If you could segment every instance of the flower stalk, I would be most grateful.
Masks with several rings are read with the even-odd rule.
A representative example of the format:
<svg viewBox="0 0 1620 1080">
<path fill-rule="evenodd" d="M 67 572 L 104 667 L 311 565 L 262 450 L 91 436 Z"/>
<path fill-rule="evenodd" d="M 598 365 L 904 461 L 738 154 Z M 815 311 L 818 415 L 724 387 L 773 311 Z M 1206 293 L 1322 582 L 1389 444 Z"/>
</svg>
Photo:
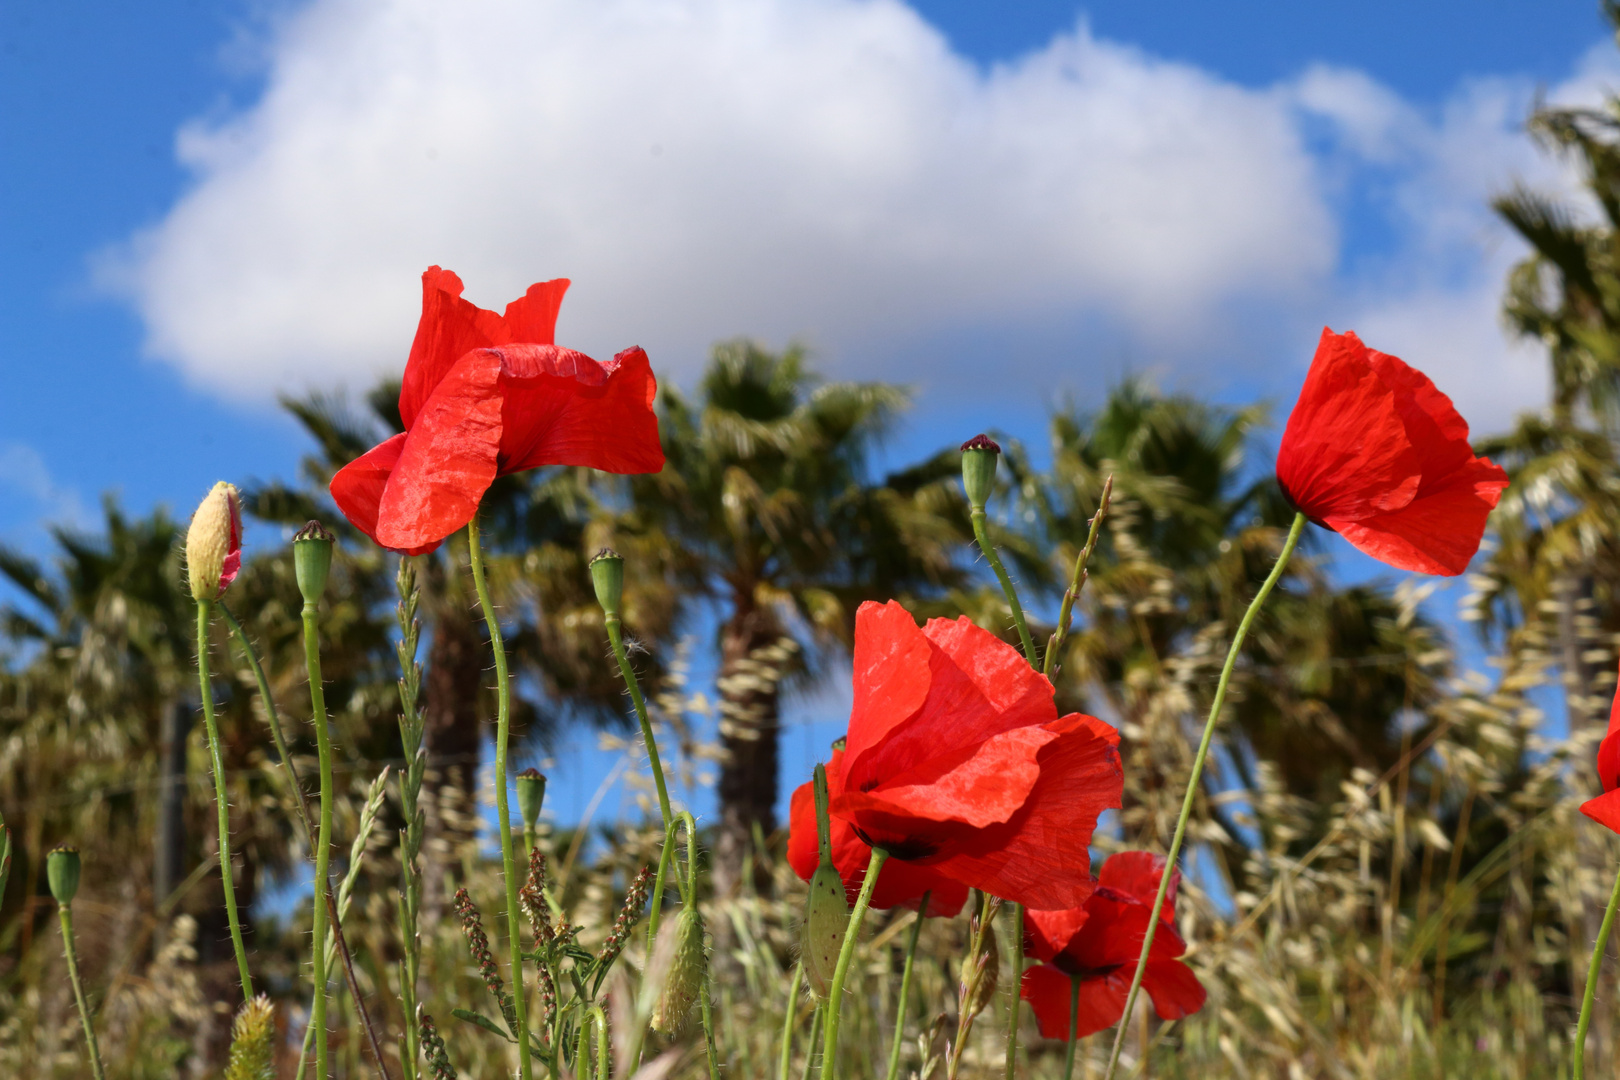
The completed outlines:
<svg viewBox="0 0 1620 1080">
<path fill-rule="evenodd" d="M 70 982 L 86 1040 L 86 1051 L 95 1080 L 104 1080 L 104 1072 L 90 1012 L 78 968 L 71 910 L 71 904 L 78 887 L 80 875 L 80 858 L 77 849 L 61 845 L 47 855 L 47 877 L 50 890 L 57 903 L 66 963 Z"/>
<path fill-rule="evenodd" d="M 895 1027 L 886 1076 L 887 1080 L 897 1080 L 903 1047 L 906 1011 L 908 1007 L 914 959 L 931 894 L 925 891 L 918 903 L 917 915 L 909 937 L 895 1014 Z"/>
<path fill-rule="evenodd" d="M 1125 1033 L 1140 989 L 1168 890 L 1177 865 L 1177 861 L 1200 784 L 1201 775 L 1233 670 L 1247 634 L 1256 616 L 1283 573 L 1301 537 L 1307 519 L 1303 513 L 1297 513 L 1275 564 L 1248 607 L 1235 633 L 1219 678 L 1186 786 L 1182 806 L 1151 911 L 1146 933 L 1104 1074 L 1104 1080 L 1112 1080 L 1122 1053 Z"/>
<path fill-rule="evenodd" d="M 212 693 L 209 658 L 209 626 L 213 600 L 200 598 L 197 602 L 197 663 L 200 695 L 214 783 L 218 826 L 218 850 L 229 928 L 244 1001 L 253 999 L 252 985 L 236 901 L 231 856 L 229 809 L 222 752 Z"/>
<path fill-rule="evenodd" d="M 397 683 L 401 708 L 399 724 L 404 761 L 398 785 L 404 827 L 400 832 L 401 889 L 398 899 L 400 937 L 402 949 L 399 998 L 403 1017 L 414 1017 L 417 1011 L 417 988 L 420 972 L 420 940 L 418 929 L 423 887 L 418 859 L 425 833 L 425 814 L 418 801 L 426 767 L 426 753 L 423 747 L 424 719 L 419 703 L 422 668 L 416 659 L 421 625 L 415 616 L 421 596 L 412 560 L 402 555 L 395 580 L 398 594 L 397 619 L 401 634 L 396 650 L 401 673 Z M 417 1080 L 420 1049 L 420 1030 L 416 1025 L 405 1023 L 400 1056 L 404 1080 Z"/>
<path fill-rule="evenodd" d="M 1025 657 L 1038 672 L 1040 667 L 1024 613 L 1015 588 L 1001 560 L 988 536 L 986 504 L 992 488 L 1000 449 L 998 444 L 982 434 L 962 445 L 964 488 L 969 498 L 972 529 L 978 545 L 992 569 L 1008 603 Z"/>
<path fill-rule="evenodd" d="M 503 638 L 488 586 L 480 543 L 480 531 L 476 515 L 467 524 L 470 561 L 476 590 L 489 634 L 496 672 L 498 704 L 495 767 L 496 808 L 506 899 L 508 940 L 514 992 L 515 1022 L 521 1080 L 530 1080 L 532 1069 L 527 1021 L 527 1003 L 523 977 L 519 893 L 508 796 L 508 760 L 510 737 L 510 687 Z"/>
<path fill-rule="evenodd" d="M 301 614 L 308 686 L 319 761 L 319 812 L 315 858 L 315 883 L 330 890 L 330 850 L 332 841 L 334 788 L 332 750 L 321 670 L 318 606 L 328 575 L 334 540 L 333 536 L 313 520 L 293 538 L 296 579 L 303 598 Z M 328 1054 L 326 940 L 328 910 L 325 904 L 316 903 L 313 910 L 311 1023 L 315 1030 L 316 1077 L 323 1080 L 328 1076 Z"/>
<path fill-rule="evenodd" d="M 820 1080 L 834 1080 L 837 1074 L 836 1057 L 844 985 L 856 948 L 861 926 L 881 870 L 888 857 L 888 851 L 874 846 L 861 888 L 852 911 L 830 987 L 825 1009 L 826 1019 Z"/>
<path fill-rule="evenodd" d="M 1584 1060 L 1585 1046 L 1602 965 L 1609 940 L 1620 904 L 1620 874 L 1618 874 L 1594 946 L 1589 964 L 1573 1049 L 1571 1080 L 1584 1080 Z"/>
</svg>

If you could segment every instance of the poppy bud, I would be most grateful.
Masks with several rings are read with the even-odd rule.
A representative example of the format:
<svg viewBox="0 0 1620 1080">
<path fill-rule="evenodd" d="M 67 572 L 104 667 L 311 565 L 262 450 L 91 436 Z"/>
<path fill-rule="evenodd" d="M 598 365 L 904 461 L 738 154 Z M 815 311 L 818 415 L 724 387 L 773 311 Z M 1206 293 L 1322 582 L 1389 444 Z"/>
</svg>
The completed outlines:
<svg viewBox="0 0 1620 1080">
<path fill-rule="evenodd" d="M 820 863 L 810 880 L 806 915 L 801 928 L 801 963 L 816 995 L 823 1000 L 827 997 L 850 918 L 844 884 L 832 860 L 830 838 L 829 800 L 826 773 L 823 765 L 816 764 L 813 777 Z"/>
<path fill-rule="evenodd" d="M 590 560 L 589 567 L 598 601 L 606 616 L 617 617 L 620 613 L 620 606 L 622 598 L 624 574 L 622 557 L 612 549 L 604 548 Z"/>
<path fill-rule="evenodd" d="M 1000 452 L 1000 446 L 984 434 L 980 434 L 962 444 L 962 469 L 964 489 L 971 507 L 976 510 L 983 510 L 992 491 Z"/>
<path fill-rule="evenodd" d="M 311 520 L 293 536 L 293 546 L 295 573 L 298 586 L 306 604 L 317 604 L 324 591 L 330 567 L 335 537 L 317 521 Z"/>
<path fill-rule="evenodd" d="M 81 869 L 80 855 L 76 847 L 60 845 L 47 854 L 47 878 L 50 891 L 54 899 L 61 905 L 65 906 L 71 903 L 79 888 Z"/>
<path fill-rule="evenodd" d="M 234 1019 L 228 1064 L 221 1080 L 272 1080 L 276 1075 L 274 1059 L 275 1041 L 274 1007 L 266 995 L 260 994 L 242 1005 Z"/>
<path fill-rule="evenodd" d="M 674 955 L 665 977 L 662 990 L 651 1017 L 651 1028 L 665 1035 L 676 1035 L 684 1028 L 692 1006 L 703 991 L 706 962 L 705 936 L 703 919 L 694 905 L 688 904 L 680 911 L 674 931 Z"/>
<path fill-rule="evenodd" d="M 524 770 L 515 778 L 517 800 L 524 829 L 534 829 L 541 811 L 546 787 L 546 777 L 532 767 Z"/>
<path fill-rule="evenodd" d="M 186 539 L 186 559 L 190 589 L 195 601 L 211 601 L 219 599 L 240 570 L 242 529 L 239 491 L 232 485 L 221 480 L 215 484 L 193 515 Z"/>
</svg>

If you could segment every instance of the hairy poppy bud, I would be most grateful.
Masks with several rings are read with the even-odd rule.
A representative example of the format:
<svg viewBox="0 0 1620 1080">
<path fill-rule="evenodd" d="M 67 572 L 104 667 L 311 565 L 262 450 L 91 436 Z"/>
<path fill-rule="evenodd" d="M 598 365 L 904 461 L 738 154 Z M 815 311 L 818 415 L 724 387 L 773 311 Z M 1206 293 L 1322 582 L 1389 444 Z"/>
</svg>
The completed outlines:
<svg viewBox="0 0 1620 1080">
<path fill-rule="evenodd" d="M 306 604 L 318 603 L 327 582 L 335 540 L 334 536 L 317 521 L 311 520 L 294 535 L 293 544 L 295 572 L 298 586 Z"/>
<path fill-rule="evenodd" d="M 680 911 L 673 933 L 673 956 L 664 979 L 662 990 L 651 1017 L 651 1028 L 665 1035 L 675 1035 L 684 1029 L 692 1007 L 703 991 L 707 960 L 703 919 L 694 904 L 687 904 Z"/>
<path fill-rule="evenodd" d="M 50 891 L 54 899 L 61 905 L 69 905 L 78 891 L 81 873 L 81 862 L 78 848 L 61 844 L 49 852 L 47 858 L 47 877 Z"/>
<path fill-rule="evenodd" d="M 823 999 L 827 997 L 850 918 L 844 885 L 833 861 L 831 852 L 828 786 L 825 767 L 818 763 L 814 768 L 813 780 L 818 832 L 819 864 L 810 881 L 806 914 L 801 929 L 801 963 L 816 996 Z"/>
<path fill-rule="evenodd" d="M 983 510 L 992 491 L 1000 452 L 1000 446 L 983 433 L 962 444 L 962 469 L 964 489 L 971 507 L 977 510 Z"/>
<path fill-rule="evenodd" d="M 607 616 L 619 616 L 622 597 L 624 574 L 622 557 L 612 549 L 604 548 L 590 560 L 589 566 L 598 602 Z"/>
<path fill-rule="evenodd" d="M 546 786 L 546 777 L 532 767 L 524 770 L 515 778 L 517 800 L 523 825 L 527 829 L 534 828 L 541 812 Z"/>
<path fill-rule="evenodd" d="M 232 484 L 221 481 L 216 483 L 194 513 L 186 538 L 186 560 L 190 588 L 195 601 L 211 601 L 219 598 L 238 574 L 241 560 L 242 524 L 239 492 Z"/>
<path fill-rule="evenodd" d="M 275 1038 L 274 1006 L 266 995 L 260 994 L 242 1005 L 234 1019 L 228 1064 L 221 1080 L 272 1080 L 277 1075 L 274 1062 Z"/>
</svg>

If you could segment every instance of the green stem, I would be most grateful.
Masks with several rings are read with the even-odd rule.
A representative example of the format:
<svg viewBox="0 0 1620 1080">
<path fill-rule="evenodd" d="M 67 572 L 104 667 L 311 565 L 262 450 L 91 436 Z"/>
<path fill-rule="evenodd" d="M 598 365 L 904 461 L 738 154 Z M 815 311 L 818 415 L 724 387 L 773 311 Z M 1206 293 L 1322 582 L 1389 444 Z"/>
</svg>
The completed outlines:
<svg viewBox="0 0 1620 1080">
<path fill-rule="evenodd" d="M 242 626 L 225 604 L 220 601 L 219 608 L 232 634 L 236 639 L 254 675 L 275 745 L 289 786 L 292 791 L 312 852 L 316 841 L 316 827 L 310 813 L 306 797 L 280 727 L 279 716 L 262 666 Z M 331 932 L 328 937 L 335 943 L 352 999 L 355 1003 L 381 1076 L 387 1077 L 381 1045 L 354 970 L 352 956 L 338 916 L 336 898 L 328 880 L 324 892 Z M 300 1059 L 300 1076 L 307 1057 L 312 1030 L 307 1028 L 304 1049 Z M 414 1080 L 414 1061 L 404 1066 L 407 1080 Z"/>
<path fill-rule="evenodd" d="M 330 891 L 330 849 L 332 841 L 334 789 L 332 751 L 321 669 L 317 605 L 306 600 L 301 611 L 307 676 L 319 761 L 319 818 L 315 857 L 315 886 Z M 313 995 L 310 1024 L 315 1028 L 316 1075 L 321 1080 L 327 1079 L 327 973 L 325 959 L 325 946 L 328 910 L 325 904 L 315 902 L 313 906 L 312 963 Z"/>
<path fill-rule="evenodd" d="M 59 907 L 60 922 L 69 977 L 75 998 L 87 1044 L 87 1050 L 95 1080 L 105 1080 L 97 1039 L 91 1021 L 91 1017 L 78 969 L 70 907 L 62 903 Z"/>
<path fill-rule="evenodd" d="M 911 984 L 914 958 L 931 894 L 925 891 L 919 901 L 917 915 L 909 939 L 903 969 L 902 980 L 896 1008 L 894 1033 L 886 1076 L 888 1080 L 897 1080 L 902 1053 L 905 1022 Z"/>
<path fill-rule="evenodd" d="M 601 1005 L 597 1004 L 592 1006 L 590 1015 L 594 1018 L 597 1030 L 597 1080 L 609 1080 L 611 1071 L 611 1046 L 607 1015 Z"/>
<path fill-rule="evenodd" d="M 1117 1028 L 1104 1079 L 1112 1080 L 1123 1048 L 1125 1033 L 1144 975 L 1169 885 L 1177 865 L 1177 861 L 1200 784 L 1201 775 L 1233 670 L 1249 628 L 1286 567 L 1301 537 L 1307 518 L 1301 513 L 1297 513 L 1276 562 L 1240 621 L 1221 672 L 1187 783 L 1182 806 L 1150 916 L 1139 959 Z"/>
<path fill-rule="evenodd" d="M 1009 605 L 1020 639 L 1023 651 L 1030 665 L 1038 671 L 1040 667 L 1022 607 L 1013 584 L 987 534 L 987 519 L 985 510 L 981 507 L 974 507 L 971 512 L 972 528 L 978 544 L 995 574 Z"/>
<path fill-rule="evenodd" d="M 1581 1010 L 1579 1016 L 1573 1054 L 1572 1080 L 1584 1080 L 1584 1050 L 1602 963 L 1605 956 L 1608 942 L 1620 903 L 1620 874 L 1618 874 L 1594 947 L 1588 970 Z"/>
<path fill-rule="evenodd" d="M 1047 647 L 1042 672 L 1050 679 L 1055 673 L 1056 663 L 1069 632 L 1073 608 L 1087 579 L 1087 567 L 1100 533 L 1100 528 L 1110 503 L 1113 478 L 1111 474 L 1106 480 L 1099 498 L 1098 509 L 1090 521 L 1087 539 L 1075 562 L 1070 584 L 1062 600 L 1058 621 Z"/>
<path fill-rule="evenodd" d="M 229 925 L 244 1001 L 252 999 L 252 989 L 245 948 L 236 903 L 231 857 L 229 825 L 229 809 L 218 727 L 215 716 L 209 668 L 209 624 L 213 601 L 202 600 L 197 602 L 197 658 L 200 692 L 214 781 L 218 823 L 220 864 Z"/>
<path fill-rule="evenodd" d="M 646 705 L 635 674 L 629 662 L 622 635 L 621 621 L 617 615 L 605 614 L 605 621 L 613 652 L 629 691 L 642 734 L 656 788 L 663 823 L 667 829 L 674 820 L 660 758 Z"/>
<path fill-rule="evenodd" d="M 1069 1038 L 1066 1049 L 1063 1080 L 1072 1080 L 1073 1070 L 1080 1039 L 1077 1034 L 1080 991 L 1082 980 L 1077 976 L 1071 976 L 1071 995 L 1068 1032 Z"/>
<path fill-rule="evenodd" d="M 1019 1024 L 1022 1000 L 1021 995 L 1021 983 L 1024 965 L 1024 935 L 1025 909 L 1023 904 L 1013 904 L 1013 941 L 1011 971 L 1013 975 L 1012 996 L 1009 1010 L 1008 1033 L 1004 1080 L 1014 1080 L 1019 1041 Z"/>
<path fill-rule="evenodd" d="M 815 1053 L 824 1025 L 825 1009 L 823 1004 L 818 1003 L 813 1011 L 810 1037 L 807 1045 L 806 1056 L 803 1069 L 801 1073 L 801 1080 L 809 1080 L 814 1070 Z"/>
<path fill-rule="evenodd" d="M 495 662 L 498 704 L 495 773 L 497 815 L 507 907 L 507 919 L 519 1043 L 519 1073 L 522 1080 L 530 1080 L 532 1073 L 529 1049 L 529 1034 L 526 1020 L 527 1004 L 523 970 L 517 872 L 514 857 L 507 788 L 507 762 L 510 737 L 510 689 L 503 639 L 487 584 L 479 540 L 479 528 L 476 516 L 467 525 L 470 560 L 475 586 L 488 631 Z"/>
<path fill-rule="evenodd" d="M 821 1080 L 833 1080 L 836 1075 L 836 1053 L 840 1022 L 844 983 L 855 952 L 861 926 L 879 875 L 888 855 L 883 848 L 874 847 L 862 886 L 853 908 L 828 992 Z"/>
<path fill-rule="evenodd" d="M 802 963 L 795 965 L 794 976 L 792 980 L 780 1038 L 779 1073 L 779 1080 L 789 1080 L 792 1052 L 792 1038 L 800 990 L 802 985 L 804 972 Z M 889 1080 L 893 1080 L 892 1070 Z"/>
</svg>

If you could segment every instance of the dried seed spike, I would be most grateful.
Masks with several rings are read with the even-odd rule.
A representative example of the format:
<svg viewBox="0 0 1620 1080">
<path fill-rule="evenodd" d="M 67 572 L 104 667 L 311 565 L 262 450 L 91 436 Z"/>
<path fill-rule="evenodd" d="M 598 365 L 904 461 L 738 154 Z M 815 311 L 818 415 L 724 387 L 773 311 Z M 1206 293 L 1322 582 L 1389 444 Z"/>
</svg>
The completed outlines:
<svg viewBox="0 0 1620 1080">
<path fill-rule="evenodd" d="M 438 1034 L 431 1015 L 418 1006 L 419 1039 L 424 1058 L 428 1064 L 433 1080 L 457 1080 L 457 1073 L 449 1061 L 442 1037 Z"/>
<path fill-rule="evenodd" d="M 467 938 L 470 952 L 479 968 L 481 976 L 497 1002 L 510 1030 L 516 1032 L 517 1024 L 515 1004 L 507 992 L 481 922 L 481 917 L 466 888 L 459 888 L 454 897 L 454 910 L 461 919 L 464 934 Z"/>
<path fill-rule="evenodd" d="M 652 876 L 652 868 L 644 865 L 629 887 L 625 900 L 612 927 L 597 956 L 597 969 L 603 970 L 614 961 L 622 950 L 637 919 L 646 902 Z"/>
<path fill-rule="evenodd" d="M 529 856 L 527 878 L 519 893 L 519 905 L 530 923 L 532 934 L 537 944 L 553 942 L 555 935 L 548 916 L 548 911 L 544 897 L 545 875 L 545 857 L 539 848 L 533 848 Z"/>
</svg>

